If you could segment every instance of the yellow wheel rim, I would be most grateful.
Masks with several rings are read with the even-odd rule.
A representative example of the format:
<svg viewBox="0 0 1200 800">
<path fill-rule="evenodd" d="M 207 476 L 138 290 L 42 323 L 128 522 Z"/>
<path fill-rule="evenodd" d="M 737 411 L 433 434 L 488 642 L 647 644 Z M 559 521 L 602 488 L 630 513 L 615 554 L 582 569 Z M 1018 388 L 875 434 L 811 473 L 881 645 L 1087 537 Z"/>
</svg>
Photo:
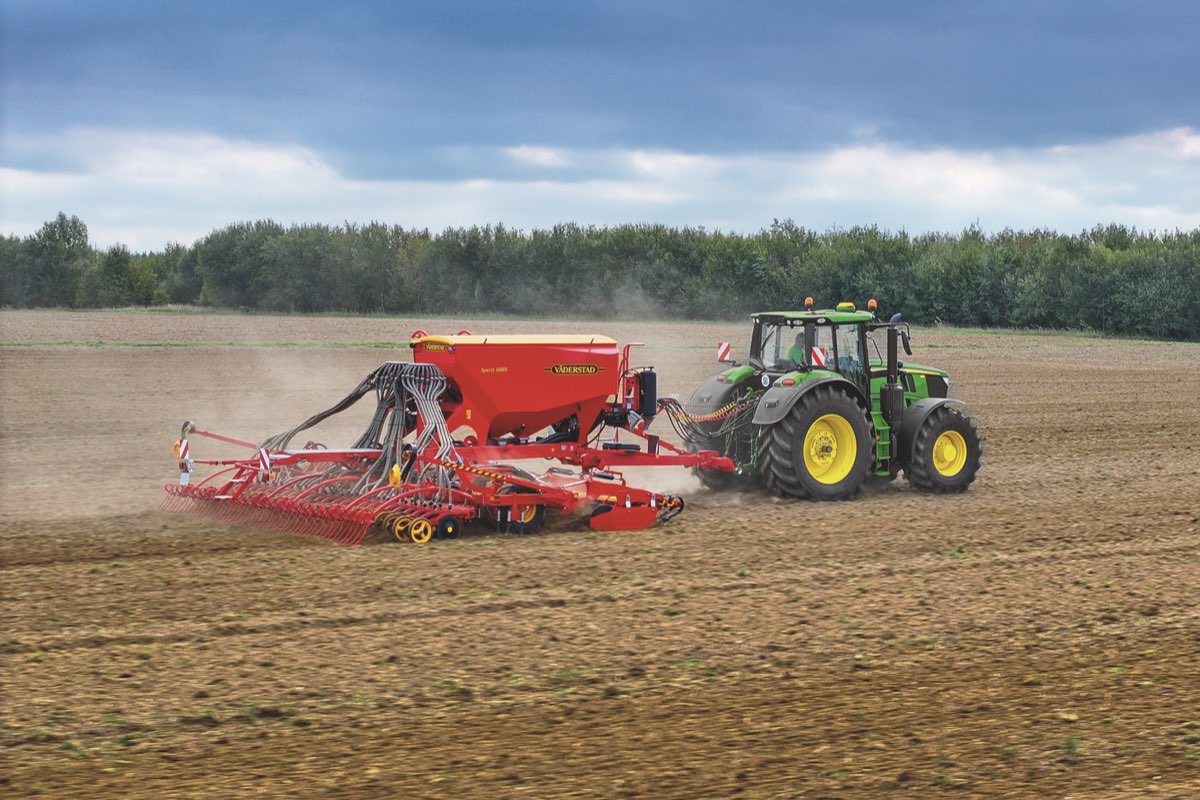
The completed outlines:
<svg viewBox="0 0 1200 800">
<path fill-rule="evenodd" d="M 511 513 L 511 519 L 515 522 L 522 524 L 530 523 L 535 519 L 537 512 L 537 505 L 525 505 L 523 506 L 513 506 Z"/>
<path fill-rule="evenodd" d="M 857 441 L 852 427 L 849 421 L 837 414 L 826 414 L 812 423 L 805 436 L 803 452 L 805 466 L 809 474 L 818 482 L 828 485 L 837 484 L 846 478 L 853 468 L 857 455 Z"/>
<path fill-rule="evenodd" d="M 407 537 L 409 528 L 412 522 L 411 518 L 404 516 L 399 516 L 394 518 L 391 524 L 391 530 L 394 536 L 397 541 L 402 541 Z"/>
<path fill-rule="evenodd" d="M 945 477 L 952 477 L 960 473 L 966 464 L 968 448 L 964 437 L 959 432 L 952 430 L 946 430 L 938 437 L 933 446 L 933 464 L 938 473 Z"/>
<path fill-rule="evenodd" d="M 413 542 L 421 544 L 426 543 L 430 540 L 433 534 L 433 525 L 426 519 L 415 519 L 412 523 L 409 534 Z"/>
</svg>

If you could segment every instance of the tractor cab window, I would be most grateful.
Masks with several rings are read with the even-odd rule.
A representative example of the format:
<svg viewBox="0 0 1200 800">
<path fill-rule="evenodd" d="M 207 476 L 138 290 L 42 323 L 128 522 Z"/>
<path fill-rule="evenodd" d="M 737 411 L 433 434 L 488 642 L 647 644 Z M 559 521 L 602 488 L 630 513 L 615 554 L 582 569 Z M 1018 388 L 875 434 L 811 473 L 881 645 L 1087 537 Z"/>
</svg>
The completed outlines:
<svg viewBox="0 0 1200 800">
<path fill-rule="evenodd" d="M 814 346 L 811 354 L 813 367 L 837 371 L 856 382 L 864 372 L 858 325 L 817 325 L 815 329 Z"/>
<path fill-rule="evenodd" d="M 837 347 L 837 370 L 844 376 L 855 383 L 862 383 L 862 378 L 864 374 L 864 355 L 861 351 L 860 330 L 859 325 L 842 325 L 834 327 Z"/>
<path fill-rule="evenodd" d="M 788 343 L 786 356 L 789 369 L 798 369 L 806 365 L 805 336 L 805 327 L 793 327 L 787 329 L 783 335 Z"/>
<path fill-rule="evenodd" d="M 803 329 L 783 325 L 763 324 L 760 330 L 758 351 L 753 354 L 765 369 L 776 370 L 792 370 L 803 363 Z"/>
<path fill-rule="evenodd" d="M 884 362 L 884 354 L 886 351 L 886 329 L 876 329 L 874 330 L 868 330 L 866 338 L 868 349 L 866 356 L 868 361 L 873 360 L 880 363 Z"/>
<path fill-rule="evenodd" d="M 828 325 L 816 325 L 814 332 L 814 342 L 811 354 L 811 364 L 813 368 L 822 369 L 834 369 L 835 352 L 834 337 L 834 328 Z"/>
</svg>

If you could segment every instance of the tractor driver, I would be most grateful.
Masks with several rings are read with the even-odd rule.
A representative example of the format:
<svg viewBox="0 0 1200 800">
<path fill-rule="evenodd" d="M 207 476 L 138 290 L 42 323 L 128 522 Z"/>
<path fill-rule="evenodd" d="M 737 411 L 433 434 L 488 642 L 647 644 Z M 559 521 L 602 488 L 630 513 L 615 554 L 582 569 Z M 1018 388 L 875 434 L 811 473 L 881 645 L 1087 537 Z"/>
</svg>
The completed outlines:
<svg viewBox="0 0 1200 800">
<path fill-rule="evenodd" d="M 806 363 L 804 340 L 804 332 L 802 328 L 797 334 L 793 345 L 789 348 L 788 357 L 797 368 Z"/>
</svg>

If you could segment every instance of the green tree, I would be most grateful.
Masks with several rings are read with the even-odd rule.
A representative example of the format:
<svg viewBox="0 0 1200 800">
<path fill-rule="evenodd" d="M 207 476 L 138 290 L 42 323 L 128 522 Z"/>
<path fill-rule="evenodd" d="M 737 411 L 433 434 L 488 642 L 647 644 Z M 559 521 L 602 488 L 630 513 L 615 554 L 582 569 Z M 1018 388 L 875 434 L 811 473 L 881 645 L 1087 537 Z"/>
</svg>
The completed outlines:
<svg viewBox="0 0 1200 800">
<path fill-rule="evenodd" d="M 138 257 L 138 261 L 145 261 L 154 273 L 166 296 L 166 302 L 182 304 L 189 304 L 198 302 L 202 286 L 202 281 L 197 269 L 197 248 L 184 246 L 178 243 L 171 243 L 160 253 L 143 254 Z"/>
<path fill-rule="evenodd" d="M 87 307 L 121 307 L 131 305 L 153 305 L 165 303 L 168 298 L 166 290 L 160 283 L 152 265 L 147 258 L 133 256 L 124 245 L 117 244 L 110 248 L 100 257 L 99 262 L 85 273 L 79 283 L 75 305 Z"/>
<path fill-rule="evenodd" d="M 265 220 L 252 223 L 240 223 L 211 233 L 197 244 L 196 271 L 201 280 L 200 304 L 227 307 L 262 307 L 267 301 L 264 296 L 277 280 L 264 270 L 264 250 L 269 243 L 285 234 L 284 229 L 272 220 Z"/>
<path fill-rule="evenodd" d="M 26 306 L 69 306 L 74 303 L 79 283 L 83 276 L 95 264 L 96 256 L 89 244 L 87 226 L 76 216 L 68 217 L 61 211 L 54 220 L 44 224 L 42 228 L 25 242 L 24 257 L 21 261 L 14 291 L 15 303 Z"/>
<path fill-rule="evenodd" d="M 23 297 L 18 296 L 22 285 L 24 267 L 25 249 L 21 240 L 16 236 L 0 235 L 0 306 L 16 306 L 23 305 Z"/>
</svg>

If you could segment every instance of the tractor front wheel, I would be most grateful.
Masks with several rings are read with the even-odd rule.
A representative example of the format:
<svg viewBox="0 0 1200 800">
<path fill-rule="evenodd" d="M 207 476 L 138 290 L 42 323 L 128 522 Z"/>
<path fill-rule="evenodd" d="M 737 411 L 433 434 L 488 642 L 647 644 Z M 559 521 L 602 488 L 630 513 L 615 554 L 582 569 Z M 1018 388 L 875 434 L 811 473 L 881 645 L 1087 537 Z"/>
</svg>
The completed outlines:
<svg viewBox="0 0 1200 800">
<path fill-rule="evenodd" d="M 872 437 L 866 411 L 846 392 L 831 386 L 820 386 L 803 395 L 784 418 L 760 432 L 759 467 L 768 488 L 786 496 L 824 500 L 838 500 L 850 498 L 858 492 L 869 472 L 873 457 Z"/>
<path fill-rule="evenodd" d="M 963 493 L 975 478 L 980 465 L 982 446 L 976 422 L 957 408 L 945 405 L 933 410 L 916 433 L 909 462 L 905 467 L 905 474 L 909 482 L 918 490 L 935 493 Z"/>
</svg>

